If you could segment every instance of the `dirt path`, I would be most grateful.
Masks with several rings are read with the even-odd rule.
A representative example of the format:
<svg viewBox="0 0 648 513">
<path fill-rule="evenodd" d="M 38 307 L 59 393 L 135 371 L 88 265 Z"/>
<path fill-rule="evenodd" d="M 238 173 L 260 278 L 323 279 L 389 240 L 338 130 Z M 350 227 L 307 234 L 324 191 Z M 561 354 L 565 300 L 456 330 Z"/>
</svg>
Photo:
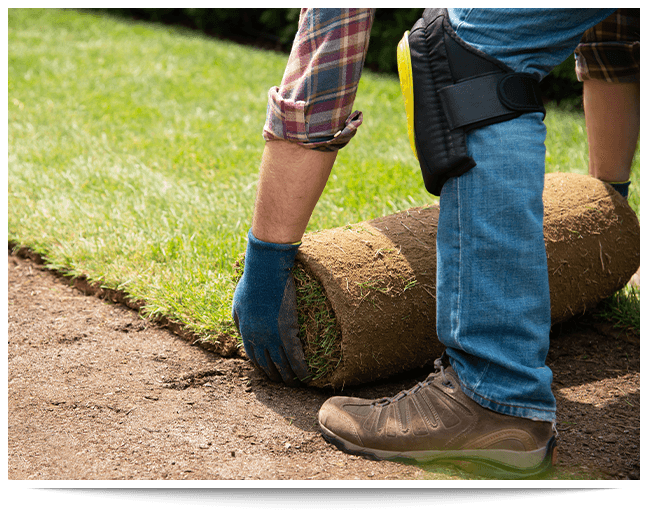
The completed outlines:
<svg viewBox="0 0 648 513">
<path fill-rule="evenodd" d="M 323 441 L 316 428 L 316 414 L 328 395 L 313 389 L 292 389 L 266 381 L 243 359 L 222 359 L 138 317 L 134 311 L 83 294 L 37 264 L 9 254 L 8 263 L 8 479 L 418 479 L 425 473 L 420 468 L 389 462 L 376 462 L 342 453 Z M 639 479 L 639 337 L 616 334 L 610 326 L 595 324 L 591 318 L 567 323 L 554 330 L 549 360 L 555 374 L 555 392 L 559 403 L 560 461 L 555 478 L 584 477 L 608 479 Z M 368 397 L 391 395 L 425 378 L 426 372 L 373 386 L 346 390 L 347 394 Z"/>
</svg>

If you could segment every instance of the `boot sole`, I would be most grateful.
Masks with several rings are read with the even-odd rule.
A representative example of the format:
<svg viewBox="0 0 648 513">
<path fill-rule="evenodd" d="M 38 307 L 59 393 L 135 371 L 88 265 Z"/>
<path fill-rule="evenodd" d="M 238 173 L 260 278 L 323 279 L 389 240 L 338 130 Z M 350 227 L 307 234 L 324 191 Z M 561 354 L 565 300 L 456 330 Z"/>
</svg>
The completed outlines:
<svg viewBox="0 0 648 513">
<path fill-rule="evenodd" d="M 525 452 L 495 449 L 438 451 L 434 450 L 424 451 L 390 451 L 361 447 L 338 437 L 324 426 L 320 425 L 323 438 L 344 452 L 365 457 L 374 460 L 383 460 L 425 463 L 450 464 L 472 473 L 495 479 L 527 479 L 537 477 L 551 469 L 557 460 L 557 444 L 554 436 L 549 440 L 546 447 L 533 451 Z"/>
</svg>

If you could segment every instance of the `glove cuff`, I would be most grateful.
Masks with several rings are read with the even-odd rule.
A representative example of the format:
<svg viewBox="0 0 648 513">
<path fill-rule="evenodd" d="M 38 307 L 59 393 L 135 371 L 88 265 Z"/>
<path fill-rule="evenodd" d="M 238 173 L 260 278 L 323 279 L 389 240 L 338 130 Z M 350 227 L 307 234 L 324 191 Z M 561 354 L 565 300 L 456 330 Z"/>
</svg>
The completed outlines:
<svg viewBox="0 0 648 513">
<path fill-rule="evenodd" d="M 279 271 L 289 271 L 294 266 L 295 258 L 301 244 L 301 242 L 294 244 L 280 244 L 262 241 L 256 238 L 250 229 L 248 233 L 248 243 L 246 251 L 245 264 L 246 268 L 261 266 L 268 272 Z"/>
</svg>

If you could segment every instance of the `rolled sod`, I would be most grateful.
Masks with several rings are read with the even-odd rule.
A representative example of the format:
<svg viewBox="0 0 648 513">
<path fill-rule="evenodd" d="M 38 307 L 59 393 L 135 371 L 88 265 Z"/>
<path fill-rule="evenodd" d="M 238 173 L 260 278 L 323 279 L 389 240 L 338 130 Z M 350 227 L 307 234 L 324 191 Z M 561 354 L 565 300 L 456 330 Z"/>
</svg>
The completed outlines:
<svg viewBox="0 0 648 513">
<path fill-rule="evenodd" d="M 294 275 L 296 280 L 300 335 L 314 379 L 310 386 L 339 388 L 370 382 L 430 364 L 445 349 L 436 336 L 436 235 L 439 211 L 437 205 L 414 208 L 381 218 L 305 235 L 298 255 Z M 592 307 L 625 285 L 639 266 L 640 235 L 638 219 L 625 200 L 609 186 L 598 180 L 583 175 L 557 173 L 546 176 L 543 199 L 545 208 L 544 230 L 548 261 L 552 324 L 563 321 Z"/>
</svg>

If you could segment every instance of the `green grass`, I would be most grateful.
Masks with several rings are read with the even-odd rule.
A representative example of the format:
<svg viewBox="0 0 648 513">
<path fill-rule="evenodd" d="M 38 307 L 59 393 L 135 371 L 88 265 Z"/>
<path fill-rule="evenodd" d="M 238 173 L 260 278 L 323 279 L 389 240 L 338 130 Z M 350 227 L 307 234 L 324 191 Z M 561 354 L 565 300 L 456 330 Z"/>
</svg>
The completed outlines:
<svg viewBox="0 0 648 513">
<path fill-rule="evenodd" d="M 297 308 L 299 331 L 299 337 L 304 347 L 305 358 L 309 366 L 310 375 L 313 381 L 326 377 L 337 368 L 342 358 L 341 347 L 341 334 L 334 313 L 321 284 L 316 280 L 311 278 L 298 264 L 293 271 L 298 299 Z"/>
<path fill-rule="evenodd" d="M 640 290 L 634 286 L 627 284 L 623 289 L 619 290 L 616 294 L 609 298 L 604 299 L 598 306 L 596 316 L 614 324 L 614 327 L 626 331 L 631 330 L 640 336 Z"/>
<path fill-rule="evenodd" d="M 164 314 L 208 338 L 234 329 L 230 317 L 232 261 L 243 251 L 250 222 L 263 141 L 261 131 L 264 122 L 268 88 L 281 82 L 286 56 L 242 47 L 171 28 L 133 24 L 71 11 L 11 9 L 9 13 L 9 127 L 8 238 L 44 254 L 54 268 L 81 274 L 146 301 L 148 314 Z M 413 157 L 409 151 L 398 86 L 392 79 L 367 76 L 357 103 L 369 119 L 354 144 L 354 151 L 343 151 L 326 191 L 312 218 L 310 229 L 322 229 L 378 216 L 430 200 L 420 186 Z M 380 122 L 383 113 L 390 122 Z"/>
<path fill-rule="evenodd" d="M 287 56 L 214 40 L 180 29 L 133 23 L 71 11 L 48 9 L 9 9 L 8 20 L 8 239 L 45 255 L 51 267 L 75 275 L 81 275 L 145 301 L 147 314 L 161 314 L 184 324 L 205 339 L 214 340 L 218 333 L 235 333 L 229 310 L 233 292 L 232 265 L 244 248 L 251 217 L 263 140 L 260 132 L 264 123 L 268 88 L 280 82 Z M 355 106 L 364 112 L 365 122 L 348 148 L 341 151 L 329 182 L 309 224 L 309 230 L 342 226 L 436 200 L 424 191 L 416 161 L 409 147 L 399 84 L 395 78 L 364 73 Z M 548 108 L 548 171 L 586 171 L 587 149 L 582 116 Z M 639 206 L 639 156 L 631 192 Z"/>
</svg>

